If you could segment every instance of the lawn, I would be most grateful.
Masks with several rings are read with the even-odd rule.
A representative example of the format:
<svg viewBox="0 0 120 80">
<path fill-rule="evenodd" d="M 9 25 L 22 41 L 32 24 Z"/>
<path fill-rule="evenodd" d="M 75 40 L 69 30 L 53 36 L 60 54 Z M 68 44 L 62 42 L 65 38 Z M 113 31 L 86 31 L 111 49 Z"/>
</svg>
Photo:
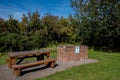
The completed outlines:
<svg viewBox="0 0 120 80">
<path fill-rule="evenodd" d="M 64 71 L 58 72 L 57 72 L 54 74 L 48 76 L 44 78 L 36 79 L 39 80 L 120 80 L 120 53 L 108 53 L 98 52 L 91 50 L 89 50 L 89 58 L 96 59 L 100 62 L 95 63 L 87 64 L 73 67 Z"/>
<path fill-rule="evenodd" d="M 56 73 L 43 78 L 37 79 L 35 80 L 120 80 L 120 53 L 107 53 L 92 51 L 94 50 L 89 50 L 89 58 L 93 59 L 97 59 L 99 61 L 96 63 L 86 64 L 78 66 L 73 67 L 68 69 L 64 71 L 56 72 Z M 1 57 L 0 55 L 0 64 L 4 64 L 6 63 L 5 59 L 8 57 L 6 55 L 2 55 Z M 52 57 L 56 57 L 56 53 L 55 49 L 52 49 L 52 53 L 51 55 Z"/>
<path fill-rule="evenodd" d="M 5 64 L 6 64 L 6 59 L 9 57 L 4 53 L 0 53 L 0 65 Z"/>
</svg>

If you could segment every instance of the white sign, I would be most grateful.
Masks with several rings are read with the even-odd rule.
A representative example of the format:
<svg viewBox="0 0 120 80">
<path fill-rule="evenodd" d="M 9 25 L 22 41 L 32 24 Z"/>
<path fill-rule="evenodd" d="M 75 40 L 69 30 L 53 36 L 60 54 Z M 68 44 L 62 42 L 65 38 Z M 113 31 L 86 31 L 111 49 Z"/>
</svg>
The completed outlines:
<svg viewBox="0 0 120 80">
<path fill-rule="evenodd" d="M 79 46 L 75 46 L 75 53 L 80 53 L 80 47 Z"/>
</svg>

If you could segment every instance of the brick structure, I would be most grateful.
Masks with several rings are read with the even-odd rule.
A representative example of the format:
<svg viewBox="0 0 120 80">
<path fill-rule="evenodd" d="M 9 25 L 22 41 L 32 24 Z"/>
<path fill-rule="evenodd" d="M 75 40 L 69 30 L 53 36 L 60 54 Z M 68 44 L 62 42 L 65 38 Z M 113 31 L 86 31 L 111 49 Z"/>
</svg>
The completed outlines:
<svg viewBox="0 0 120 80">
<path fill-rule="evenodd" d="M 59 62 L 63 62 L 64 63 L 69 62 L 80 61 L 86 59 L 88 59 L 88 47 L 84 45 L 80 45 L 82 46 L 58 46 L 57 49 L 57 61 Z"/>
</svg>

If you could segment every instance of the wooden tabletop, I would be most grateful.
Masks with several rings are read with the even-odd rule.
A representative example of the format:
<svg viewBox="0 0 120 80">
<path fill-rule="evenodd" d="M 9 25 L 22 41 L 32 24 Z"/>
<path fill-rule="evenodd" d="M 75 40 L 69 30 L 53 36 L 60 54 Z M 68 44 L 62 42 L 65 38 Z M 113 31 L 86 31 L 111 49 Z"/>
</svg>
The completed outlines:
<svg viewBox="0 0 120 80">
<path fill-rule="evenodd" d="M 50 51 L 48 50 L 34 50 L 30 51 L 25 51 L 15 52 L 11 52 L 7 53 L 9 57 L 13 57 L 22 56 L 30 55 L 39 54 L 43 54 L 50 53 Z"/>
</svg>

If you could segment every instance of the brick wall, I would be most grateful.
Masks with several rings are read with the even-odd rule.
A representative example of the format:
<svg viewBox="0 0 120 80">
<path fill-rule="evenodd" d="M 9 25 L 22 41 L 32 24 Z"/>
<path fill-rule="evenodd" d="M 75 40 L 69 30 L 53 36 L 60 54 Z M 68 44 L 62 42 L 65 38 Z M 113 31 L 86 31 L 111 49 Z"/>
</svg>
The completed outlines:
<svg viewBox="0 0 120 80">
<path fill-rule="evenodd" d="M 61 62 L 65 63 L 71 61 L 71 62 L 76 61 L 85 60 L 83 59 L 88 59 L 88 47 L 84 45 L 80 45 L 82 46 L 79 46 L 79 53 L 76 53 L 76 46 L 58 46 L 57 49 L 57 61 L 60 62 Z"/>
</svg>

